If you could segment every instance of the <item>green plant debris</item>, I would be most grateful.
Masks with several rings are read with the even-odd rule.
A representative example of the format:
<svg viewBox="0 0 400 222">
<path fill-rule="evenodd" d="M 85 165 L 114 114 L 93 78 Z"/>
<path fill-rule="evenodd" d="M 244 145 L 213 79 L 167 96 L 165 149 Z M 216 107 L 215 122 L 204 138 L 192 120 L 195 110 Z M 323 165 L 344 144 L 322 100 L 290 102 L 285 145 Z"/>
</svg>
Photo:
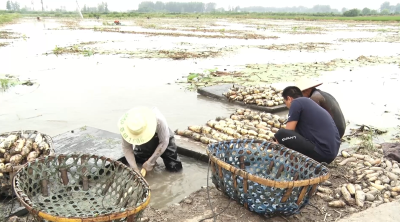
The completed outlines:
<svg viewBox="0 0 400 222">
<path fill-rule="evenodd" d="M 277 36 L 267 36 L 254 33 L 246 33 L 234 35 L 225 35 L 225 33 L 220 33 L 220 35 L 195 34 L 190 33 L 168 32 L 150 32 L 128 31 L 122 31 L 118 28 L 98 28 L 96 27 L 92 28 L 84 27 L 80 27 L 77 29 L 84 30 L 90 30 L 104 32 L 115 32 L 127 34 L 135 34 L 151 36 L 161 36 L 182 37 L 186 37 L 207 38 L 214 38 L 219 39 L 217 38 L 228 39 L 275 39 L 280 38 Z"/>
<path fill-rule="evenodd" d="M 21 15 L 18 13 L 2 13 L 0 12 L 1 13 L 0 16 L 0 25 L 6 24 L 12 22 L 17 19 L 20 18 Z"/>
<path fill-rule="evenodd" d="M 0 42 L 0 47 L 3 47 L 9 45 L 11 43 L 5 42 Z"/>
<path fill-rule="evenodd" d="M 365 150 L 372 151 L 376 151 L 376 147 L 375 149 L 373 141 L 374 133 L 371 131 L 367 131 L 369 132 L 365 133 L 361 136 L 361 140 L 360 147 L 364 148 Z"/>
<path fill-rule="evenodd" d="M 5 92 L 12 87 L 19 85 L 22 85 L 31 86 L 35 84 L 30 80 L 26 80 L 22 81 L 18 78 L 11 75 L 5 74 L 7 75 L 1 75 L 0 73 L 0 90 L 1 92 Z"/>
<path fill-rule="evenodd" d="M 21 84 L 19 80 L 18 79 L 13 77 L 9 78 L 4 78 L 0 77 L 0 90 L 3 92 L 7 91 L 10 88 L 17 85 Z"/>
<path fill-rule="evenodd" d="M 220 83 L 232 83 L 235 79 L 233 78 L 240 78 L 243 74 L 235 71 L 231 72 L 222 71 L 218 71 L 218 68 L 215 68 L 211 69 L 207 69 L 205 70 L 201 73 L 190 73 L 186 78 L 184 81 L 179 81 L 176 83 L 184 83 L 188 84 L 186 88 L 190 90 L 195 90 L 199 87 L 203 86 L 214 85 Z"/>
<path fill-rule="evenodd" d="M 18 39 L 24 36 L 26 37 L 24 38 L 28 38 L 24 35 L 21 35 L 17 33 L 13 32 L 5 31 L 0 31 L 0 39 Z"/>
<path fill-rule="evenodd" d="M 257 47 L 261 49 L 276 50 L 285 51 L 289 51 L 291 50 L 312 52 L 325 51 L 330 49 L 331 43 L 300 43 L 296 44 L 286 44 L 278 45 L 272 44 L 274 45 L 268 45 L 264 46 L 262 45 Z"/>
<path fill-rule="evenodd" d="M 61 47 L 57 46 L 52 50 L 53 54 L 57 55 L 66 54 L 81 54 L 85 56 L 90 56 L 94 54 L 94 52 L 90 49 L 86 49 L 81 46 L 92 44 L 94 44 L 97 42 L 87 42 L 85 43 L 76 44 L 74 45 L 65 47 Z"/>
<path fill-rule="evenodd" d="M 93 55 L 95 53 L 91 50 L 85 50 L 81 53 L 86 57 L 88 57 Z"/>
<path fill-rule="evenodd" d="M 374 144 L 374 139 L 377 139 L 379 135 L 385 134 L 389 131 L 385 130 L 382 130 L 375 128 L 371 126 L 364 125 L 360 125 L 356 124 L 359 128 L 351 129 L 350 130 L 351 133 L 344 136 L 343 139 L 347 142 L 354 144 L 354 143 L 353 139 L 356 139 L 357 141 L 355 144 L 358 148 L 357 149 L 358 152 L 366 154 L 377 151 L 377 149 Z"/>
<path fill-rule="evenodd" d="M 124 55 L 125 58 L 169 58 L 175 60 L 193 59 L 200 58 L 204 58 L 215 57 L 219 56 L 223 54 L 223 50 L 228 51 L 234 49 L 226 48 L 216 49 L 212 48 L 207 50 L 200 48 L 196 48 L 189 50 L 185 49 L 165 50 L 142 50 L 104 50 L 99 47 L 95 47 L 92 45 L 101 43 L 103 42 L 81 42 L 83 43 L 76 44 L 69 46 L 63 47 L 57 46 L 53 49 L 51 53 L 56 55 L 69 54 L 79 54 L 85 56 L 91 56 L 96 54 L 103 55 Z"/>
<path fill-rule="evenodd" d="M 215 57 L 220 54 L 220 51 L 196 51 L 198 52 L 192 51 L 177 51 L 163 50 L 158 51 L 158 52 L 160 56 L 166 58 L 170 58 L 174 60 L 182 60 L 190 58 L 202 58 Z"/>
<path fill-rule="evenodd" d="M 215 75 L 208 75 L 207 78 L 203 78 L 203 74 L 199 74 L 190 81 L 186 79 L 176 82 L 185 85 L 186 89 L 191 90 L 195 90 L 202 87 L 221 84 L 234 83 L 246 86 L 247 85 L 251 85 L 268 84 L 285 81 L 286 82 L 293 82 L 302 77 L 318 77 L 323 72 L 328 71 L 332 71 L 338 68 L 371 66 L 385 64 L 400 64 L 400 56 L 386 57 L 371 56 L 371 57 L 361 56 L 354 60 L 336 59 L 326 62 L 286 64 L 250 64 L 246 65 L 246 68 L 232 72 L 215 72 Z"/>
</svg>

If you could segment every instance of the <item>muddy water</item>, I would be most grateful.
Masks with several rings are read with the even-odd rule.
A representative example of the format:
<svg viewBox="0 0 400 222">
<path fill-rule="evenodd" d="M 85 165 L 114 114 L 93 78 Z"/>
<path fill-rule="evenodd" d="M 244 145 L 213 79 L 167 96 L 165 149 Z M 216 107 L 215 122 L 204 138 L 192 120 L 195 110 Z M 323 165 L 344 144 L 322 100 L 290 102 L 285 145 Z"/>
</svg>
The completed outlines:
<svg viewBox="0 0 400 222">
<path fill-rule="evenodd" d="M 376 127 L 393 129 L 400 125 L 400 105 L 393 96 L 397 94 L 400 83 L 400 70 L 398 65 L 378 65 L 380 66 L 356 68 L 351 71 L 348 69 L 339 69 L 335 71 L 327 73 L 319 78 L 325 83 L 319 87 L 322 90 L 329 92 L 335 96 L 339 103 L 346 118 L 351 124 L 348 128 L 354 127 L 354 124 L 361 124 L 372 125 Z M 390 133 L 380 138 L 381 142 L 387 141 L 391 138 L 392 134 Z"/>
<path fill-rule="evenodd" d="M 6 63 L 2 64 L 0 72 L 18 75 L 23 78 L 31 78 L 40 83 L 40 87 L 22 91 L 17 88 L 1 95 L 2 108 L 0 114 L 3 123 L 1 128 L 5 130 L 32 128 L 45 131 L 52 135 L 64 132 L 72 128 L 88 125 L 116 132 L 115 121 L 124 111 L 137 104 L 157 105 L 169 121 L 171 128 L 184 128 L 188 125 L 204 123 L 208 119 L 228 114 L 237 107 L 208 100 L 196 99 L 197 93 L 185 92 L 176 85 L 167 85 L 191 72 L 201 72 L 207 69 L 217 67 L 221 69 L 234 70 L 250 63 L 290 63 L 327 61 L 338 58 L 354 59 L 361 55 L 396 56 L 399 43 L 338 43 L 337 38 L 374 37 L 378 32 L 333 31 L 326 35 L 292 35 L 278 32 L 280 39 L 255 40 L 215 39 L 159 36 L 155 37 L 81 30 L 47 30 L 61 25 L 56 19 L 43 22 L 27 21 L 2 28 L 22 33 L 30 38 L 23 40 L 15 40 L 11 46 L 0 48 L 0 55 L 6 55 Z M 395 83 L 399 72 L 397 66 L 392 66 L 357 69 L 352 72 L 344 69 L 326 73 L 323 77 L 335 81 L 346 79 L 338 85 L 324 84 L 321 89 L 327 88 L 341 103 L 347 120 L 365 123 L 369 122 L 391 127 L 396 125 L 397 121 L 391 121 L 394 113 L 399 113 L 395 104 L 386 107 L 391 115 L 379 116 L 377 106 L 365 108 L 360 102 L 372 99 L 370 96 L 352 101 L 345 92 L 366 91 L 378 96 L 373 97 L 375 104 L 388 99 L 364 86 L 376 87 L 387 82 L 385 86 L 380 88 L 383 92 L 395 89 Z M 104 44 L 97 44 L 100 48 L 120 50 L 157 49 L 189 48 L 187 43 L 193 47 L 217 47 L 237 46 L 239 51 L 214 59 L 174 61 L 162 59 L 147 60 L 135 59 L 122 59 L 118 56 L 107 55 L 86 57 L 79 55 L 47 56 L 43 54 L 52 50 L 56 45 L 62 46 L 89 41 L 108 41 Z M 245 45 L 289 44 L 298 42 L 325 42 L 332 43 L 332 50 L 321 52 L 281 51 L 241 47 Z M 223 20 L 224 29 L 249 30 L 244 25 L 227 23 Z M 82 25 L 89 26 L 99 26 L 102 22 L 88 21 Z M 295 22 L 283 22 L 286 27 L 297 26 L 303 23 Z M 308 26 L 325 25 L 313 22 Z M 352 104 L 357 104 L 358 109 L 353 108 Z M 374 28 L 378 30 L 379 26 L 370 26 Z M 273 21 L 269 24 L 274 25 L 277 21 Z M 384 122 L 380 120 L 389 116 Z"/>
<path fill-rule="evenodd" d="M 138 35 L 101 32 L 95 32 L 88 30 L 47 30 L 62 25 L 55 20 L 47 19 L 45 23 L 26 20 L 21 23 L 2 27 L 26 35 L 28 39 L 13 40 L 13 44 L 0 48 L 0 56 L 4 58 L 0 69 L 0 73 L 16 75 L 23 79 L 31 78 L 39 84 L 31 87 L 18 86 L 0 95 L 0 132 L 33 128 L 53 136 L 85 125 L 102 129 L 117 133 L 117 120 L 127 110 L 136 105 L 157 106 L 166 117 L 172 130 L 185 128 L 189 125 L 201 124 L 218 116 L 226 116 L 234 111 L 238 106 L 215 101 L 185 90 L 174 82 L 191 72 L 202 72 L 206 69 L 214 68 L 232 70 L 242 68 L 247 64 L 290 63 L 328 61 L 337 58 L 354 59 L 362 55 L 395 56 L 398 52 L 399 44 L 391 43 L 341 43 L 335 40 L 343 38 L 375 37 L 378 33 L 352 30 L 338 31 L 331 31 L 327 34 L 305 35 L 293 35 L 266 30 L 257 32 L 269 35 L 278 35 L 279 39 L 254 40 L 216 39 L 159 36 L 149 37 Z M 325 83 L 319 88 L 333 94 L 339 102 L 346 118 L 352 127 L 356 124 L 369 124 L 384 128 L 392 128 L 400 124 L 397 115 L 400 108 L 395 96 L 399 85 L 398 80 L 400 74 L 398 65 L 381 65 L 381 66 L 358 68 L 345 68 L 325 73 L 320 77 Z M 89 41 L 108 41 L 97 46 L 106 49 L 122 50 L 157 49 L 191 48 L 185 43 L 190 43 L 193 48 L 237 46 L 237 51 L 227 53 L 215 59 L 191 59 L 179 61 L 167 59 L 132 59 L 122 58 L 118 55 L 96 55 L 88 57 L 81 55 L 44 55 L 56 47 L 69 45 Z M 181 174 L 165 175 L 162 165 L 146 177 L 153 189 L 152 204 L 159 207 L 178 200 L 201 186 L 205 185 L 206 165 L 183 157 L 185 170 Z M 333 44 L 333 49 L 322 52 L 280 51 L 252 48 L 247 46 L 297 43 L 300 42 L 327 42 Z M 247 30 L 246 25 L 232 24 L 233 28 Z M 299 22 L 282 22 L 288 26 L 297 26 Z M 138 27 L 125 27 L 135 30 L 143 30 Z M 223 28 L 228 29 L 229 25 L 224 21 Z M 100 24 L 91 20 L 93 27 Z"/>
<path fill-rule="evenodd" d="M 198 190 L 203 186 L 207 186 L 207 176 L 208 164 L 206 163 L 200 162 L 188 157 L 180 155 L 181 159 L 183 163 L 183 170 L 177 173 L 167 172 L 161 159 L 157 161 L 158 166 L 156 166 L 154 170 L 146 175 L 146 181 L 149 183 L 151 191 L 151 198 L 150 205 L 156 208 L 160 208 L 178 202 L 184 198 L 189 194 Z M 211 180 L 209 180 L 209 184 L 212 184 Z M 211 174 L 211 168 L 210 170 L 210 176 Z"/>
</svg>

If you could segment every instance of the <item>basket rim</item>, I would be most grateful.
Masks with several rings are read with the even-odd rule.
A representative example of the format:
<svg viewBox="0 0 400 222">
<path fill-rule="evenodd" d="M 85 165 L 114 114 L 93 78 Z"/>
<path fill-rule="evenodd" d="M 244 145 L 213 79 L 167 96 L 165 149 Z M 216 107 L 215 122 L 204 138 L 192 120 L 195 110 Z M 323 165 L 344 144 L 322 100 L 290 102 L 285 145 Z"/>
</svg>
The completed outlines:
<svg viewBox="0 0 400 222">
<path fill-rule="evenodd" d="M 149 185 L 142 175 L 131 168 L 120 162 L 116 160 L 103 156 L 96 155 L 92 154 L 59 154 L 61 155 L 51 156 L 38 158 L 33 162 L 44 162 L 47 158 L 52 160 L 69 156 L 76 157 L 84 157 L 89 158 L 94 157 L 108 161 L 112 162 L 116 162 L 120 164 L 124 169 L 131 171 L 138 176 L 141 180 L 148 188 L 148 196 L 145 202 L 134 208 L 127 208 L 125 212 L 118 212 L 106 214 L 101 214 L 95 217 L 80 218 L 78 217 L 61 217 L 52 215 L 39 210 L 39 211 L 34 209 L 24 201 L 20 194 L 21 191 L 17 191 L 15 186 L 16 180 L 16 176 L 26 167 L 32 163 L 32 162 L 25 163 L 16 173 L 12 180 L 13 181 L 12 186 L 15 194 L 24 207 L 31 213 L 38 216 L 43 218 L 43 219 L 55 222 L 59 221 L 72 222 L 81 222 L 85 221 L 90 222 L 96 221 L 98 222 L 103 221 L 107 221 L 119 219 L 133 215 L 145 209 L 150 202 L 151 194 L 151 190 Z"/>
<path fill-rule="evenodd" d="M 40 133 L 41 135 L 47 139 L 47 142 L 49 146 L 50 152 L 51 153 L 47 156 L 54 156 L 55 154 L 54 143 L 52 137 L 49 135 L 41 132 L 37 130 L 14 130 L 16 131 L 12 131 L 4 132 L 0 133 L 0 137 L 1 136 L 8 134 L 8 135 L 13 134 L 24 132 L 32 133 L 32 132 L 36 133 Z M 21 165 L 16 165 L 12 166 L 11 170 L 0 170 L 0 173 L 10 173 L 18 171 L 21 168 L 23 168 L 24 164 L 19 164 Z"/>
<path fill-rule="evenodd" d="M 315 185 L 324 182 L 330 178 L 330 172 L 328 171 L 326 175 L 324 175 L 314 178 L 305 180 L 287 181 L 277 181 L 269 179 L 259 177 L 254 175 L 227 163 L 223 161 L 212 155 L 208 148 L 212 145 L 219 145 L 227 142 L 231 143 L 232 142 L 239 142 L 252 141 L 252 143 L 266 143 L 264 142 L 272 143 L 265 140 L 256 140 L 236 139 L 234 140 L 228 140 L 220 141 L 216 143 L 209 144 L 206 151 L 211 161 L 223 168 L 229 171 L 235 175 L 244 177 L 242 179 L 250 180 L 257 183 L 265 186 L 269 186 L 277 188 L 285 188 L 302 187 L 311 185 Z M 292 150 L 294 152 L 304 157 L 313 163 L 320 164 L 313 159 L 299 152 Z M 283 146 L 284 149 L 290 149 Z M 324 167 L 326 166 L 321 166 Z"/>
</svg>

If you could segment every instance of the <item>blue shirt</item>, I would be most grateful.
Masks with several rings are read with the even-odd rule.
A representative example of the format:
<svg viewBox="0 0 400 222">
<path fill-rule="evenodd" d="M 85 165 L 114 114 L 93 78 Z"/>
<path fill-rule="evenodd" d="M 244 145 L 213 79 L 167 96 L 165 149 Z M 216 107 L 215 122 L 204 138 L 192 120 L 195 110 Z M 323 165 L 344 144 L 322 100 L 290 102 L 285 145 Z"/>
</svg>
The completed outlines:
<svg viewBox="0 0 400 222">
<path fill-rule="evenodd" d="M 293 121 L 298 121 L 295 130 L 306 139 L 315 145 L 315 149 L 321 156 L 334 159 L 337 155 L 339 150 L 340 144 L 340 140 L 339 133 L 334 121 L 329 113 L 315 102 L 309 98 L 304 97 L 300 97 L 293 100 L 290 107 L 289 112 L 288 122 Z"/>
</svg>

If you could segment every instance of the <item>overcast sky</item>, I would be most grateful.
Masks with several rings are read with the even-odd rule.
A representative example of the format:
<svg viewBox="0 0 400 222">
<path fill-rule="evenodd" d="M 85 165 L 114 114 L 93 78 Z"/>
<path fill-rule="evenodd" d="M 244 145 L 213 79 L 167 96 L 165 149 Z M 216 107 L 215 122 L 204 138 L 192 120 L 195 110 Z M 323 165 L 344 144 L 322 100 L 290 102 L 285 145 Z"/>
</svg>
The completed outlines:
<svg viewBox="0 0 400 222">
<path fill-rule="evenodd" d="M 323 5 L 329 5 L 333 8 L 341 10 L 343 7 L 348 8 L 357 8 L 361 9 L 365 7 L 373 9 L 379 9 L 384 0 L 279 0 L 274 2 L 265 0 L 225 0 L 203 1 L 199 0 L 196 2 L 213 2 L 217 3 L 217 7 L 222 7 L 226 8 L 230 6 L 242 6 L 240 7 L 252 6 L 285 7 L 301 6 L 310 7 L 318 4 Z M 104 2 L 108 2 L 109 8 L 112 11 L 119 11 L 134 10 L 138 8 L 138 4 L 143 1 L 137 0 L 111 0 L 107 1 L 103 0 Z M 67 10 L 72 10 L 76 9 L 76 0 L 43 0 L 45 6 L 47 5 L 49 9 L 59 8 L 61 6 L 65 6 Z M 41 9 L 41 1 L 39 0 L 14 0 L 20 3 L 21 7 L 26 6 L 30 7 L 32 1 L 33 1 L 35 10 Z M 99 0 L 78 0 L 78 3 L 82 8 L 85 3 L 88 6 L 94 6 L 103 1 Z M 5 9 L 7 0 L 0 0 L 0 9 Z M 389 1 L 393 6 L 400 2 L 400 0 Z M 177 2 L 192 2 L 187 0 L 170 0 Z M 167 0 L 162 2 L 168 2 Z"/>
</svg>

